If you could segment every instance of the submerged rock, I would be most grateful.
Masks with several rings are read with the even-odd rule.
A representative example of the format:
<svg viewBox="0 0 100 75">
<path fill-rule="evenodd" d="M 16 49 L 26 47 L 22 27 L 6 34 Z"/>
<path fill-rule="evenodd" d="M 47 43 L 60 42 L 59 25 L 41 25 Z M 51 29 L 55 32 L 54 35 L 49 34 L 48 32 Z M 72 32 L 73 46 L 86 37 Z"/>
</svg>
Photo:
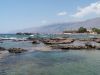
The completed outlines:
<svg viewBox="0 0 100 75">
<path fill-rule="evenodd" d="M 7 50 L 3 47 L 0 47 L 0 51 L 2 51 Z"/>
<path fill-rule="evenodd" d="M 34 40 L 33 39 L 32 44 L 39 44 L 39 40 Z"/>
<path fill-rule="evenodd" d="M 89 42 L 85 43 L 85 46 L 88 48 L 95 48 L 97 47 L 93 45 Z"/>
<path fill-rule="evenodd" d="M 27 40 L 31 40 L 31 41 L 35 39 L 36 38 L 28 37 Z"/>
<path fill-rule="evenodd" d="M 21 53 L 27 51 L 25 49 L 19 48 L 11 48 L 7 50 L 10 52 L 8 53 Z"/>
</svg>

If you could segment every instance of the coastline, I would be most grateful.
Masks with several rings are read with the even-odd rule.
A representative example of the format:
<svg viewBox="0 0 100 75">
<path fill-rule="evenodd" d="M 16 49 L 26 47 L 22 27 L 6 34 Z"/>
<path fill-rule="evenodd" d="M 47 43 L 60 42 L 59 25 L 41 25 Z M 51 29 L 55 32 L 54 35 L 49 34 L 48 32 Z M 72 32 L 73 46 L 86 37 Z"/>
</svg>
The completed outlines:
<svg viewBox="0 0 100 75">
<path fill-rule="evenodd" d="M 94 37 L 89 37 L 92 35 L 84 35 L 86 34 L 82 35 L 81 34 L 79 35 L 80 34 L 76 35 L 75 33 L 75 37 L 73 34 L 72 37 L 64 37 L 64 39 L 62 35 L 60 36 L 54 36 L 56 37 L 52 36 L 52 38 L 49 34 L 48 37 L 47 35 L 41 36 L 43 35 L 39 35 L 37 38 L 37 34 L 34 39 L 34 36 L 29 37 L 31 36 L 29 35 L 20 35 L 10 34 L 12 35 L 8 34 L 4 34 L 3 36 L 6 36 L 6 38 L 4 37 L 1 38 L 0 42 L 0 46 L 6 48 L 6 46 L 8 46 L 12 48 L 15 48 L 16 51 L 19 48 L 23 50 L 25 48 L 26 51 L 25 52 L 41 51 L 62 51 L 63 49 L 68 50 L 82 50 L 86 49 L 84 50 L 94 49 L 94 50 L 98 48 L 93 46 L 96 46 L 96 43 L 95 45 L 96 41 L 99 45 L 100 47 L 100 39 L 98 35 L 97 36 L 95 34 Z M 8 55 L 10 54 L 8 50 L 7 50 L 2 51 L 1 49 L 0 54 L 0 59 L 1 59 L 7 55 Z M 88 45 L 92 47 L 90 47 L 88 48 L 83 46 L 87 43 L 88 43 L 89 41 L 89 44 Z M 82 36 L 86 37 L 88 36 L 87 40 L 86 38 L 79 38 Z M 95 42 L 93 45 L 91 43 L 91 42 Z M 43 37 L 45 36 L 46 36 L 49 38 Z M 77 46 L 80 45 L 81 45 L 82 43 L 82 46 Z M 8 35 L 10 37 L 7 37 Z M 8 47 L 7 49 L 9 49 Z M 99 47 L 98 49 L 100 49 Z M 98 36 L 98 39 L 97 37 Z M 40 38 L 41 37 L 43 38 Z M 54 48 L 55 47 L 57 48 Z M 84 49 L 81 49 L 82 48 Z"/>
</svg>

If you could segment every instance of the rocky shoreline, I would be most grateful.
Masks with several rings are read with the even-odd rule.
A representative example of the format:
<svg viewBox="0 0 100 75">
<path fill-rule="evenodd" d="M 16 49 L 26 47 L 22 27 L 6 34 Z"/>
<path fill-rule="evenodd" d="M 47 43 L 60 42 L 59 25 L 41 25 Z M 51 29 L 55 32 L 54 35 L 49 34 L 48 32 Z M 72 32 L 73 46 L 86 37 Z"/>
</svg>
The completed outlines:
<svg viewBox="0 0 100 75">
<path fill-rule="evenodd" d="M 67 50 L 100 50 L 100 43 L 100 38 L 85 39 L 79 39 L 65 38 L 49 38 L 45 39 L 41 38 L 43 39 L 31 38 L 26 39 L 28 40 L 13 40 L 9 39 L 14 42 L 18 41 L 16 42 L 25 41 L 30 41 L 30 43 L 34 45 L 34 44 L 38 45 L 42 43 L 45 44 L 41 47 L 33 47 L 34 50 L 43 51 L 53 51 L 54 49 L 58 50 L 56 49 Z M 1 58 L 6 55 L 8 54 L 6 53 L 10 54 L 8 53 L 15 53 L 13 54 L 21 53 L 29 51 L 28 49 L 18 48 L 9 48 L 7 49 L 3 47 L 0 47 L 0 58 Z M 80 42 L 79 43 L 79 45 L 75 45 L 77 44 L 73 45 L 73 43 L 77 42 L 76 41 Z M 97 44 L 92 45 L 91 42 L 95 42 L 95 43 L 99 44 L 99 46 L 95 45 Z M 3 44 L 3 42 L 5 40 L 0 40 Z M 84 45 L 80 45 L 81 41 L 83 44 Z"/>
</svg>

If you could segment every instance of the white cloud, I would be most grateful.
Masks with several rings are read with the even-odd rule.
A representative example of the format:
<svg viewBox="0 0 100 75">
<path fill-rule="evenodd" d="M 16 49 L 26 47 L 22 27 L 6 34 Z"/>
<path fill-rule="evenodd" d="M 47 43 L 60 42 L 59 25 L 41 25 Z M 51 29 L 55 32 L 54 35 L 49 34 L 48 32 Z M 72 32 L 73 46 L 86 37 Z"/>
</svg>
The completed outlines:
<svg viewBox="0 0 100 75">
<path fill-rule="evenodd" d="M 79 18 L 82 17 L 88 16 L 90 14 L 100 15 L 100 2 L 95 2 L 97 3 L 91 3 L 90 5 L 83 8 L 78 8 L 78 11 L 74 14 L 71 16 Z"/>
<path fill-rule="evenodd" d="M 60 16 L 64 16 L 67 15 L 67 12 L 63 11 L 64 12 L 60 12 L 56 15 Z"/>
</svg>

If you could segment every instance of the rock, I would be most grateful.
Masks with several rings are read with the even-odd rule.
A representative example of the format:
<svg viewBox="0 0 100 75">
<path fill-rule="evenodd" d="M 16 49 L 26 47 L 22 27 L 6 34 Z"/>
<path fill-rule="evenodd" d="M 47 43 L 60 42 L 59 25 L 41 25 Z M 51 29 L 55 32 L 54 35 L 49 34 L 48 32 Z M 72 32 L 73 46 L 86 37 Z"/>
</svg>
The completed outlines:
<svg viewBox="0 0 100 75">
<path fill-rule="evenodd" d="M 39 40 L 34 40 L 33 39 L 32 44 L 39 44 Z"/>
<path fill-rule="evenodd" d="M 69 39 L 63 38 L 56 38 L 52 39 L 44 39 L 42 42 L 46 44 L 67 44 L 72 43 L 76 40 L 72 39 L 67 38 Z"/>
<path fill-rule="evenodd" d="M 53 45 L 49 46 L 55 49 L 57 49 L 70 50 L 78 50 L 87 49 L 85 50 L 92 49 L 96 49 L 96 47 L 92 46 L 93 47 L 87 46 L 80 46 L 68 45 Z"/>
<path fill-rule="evenodd" d="M 10 52 L 8 53 L 21 53 L 27 51 L 25 49 L 19 48 L 11 48 L 7 50 Z"/>
<path fill-rule="evenodd" d="M 100 38 L 99 38 L 95 40 L 95 42 L 100 43 Z"/>
<path fill-rule="evenodd" d="M 16 42 L 27 41 L 29 40 L 23 39 L 14 39 L 11 41 Z"/>
<path fill-rule="evenodd" d="M 39 44 L 41 42 L 36 38 L 28 37 L 27 40 L 32 41 L 32 44 Z"/>
<path fill-rule="evenodd" d="M 90 42 L 86 42 L 88 43 L 85 43 L 85 46 L 88 48 L 96 48 L 96 46 L 93 46 Z"/>
<path fill-rule="evenodd" d="M 2 51 L 7 50 L 3 47 L 0 47 L 0 51 Z"/>
<path fill-rule="evenodd" d="M 81 39 L 77 39 L 77 40 L 85 42 L 89 41 L 93 41 L 94 39 L 93 38 L 89 38 L 85 39 L 86 38 L 83 39 L 82 37 Z"/>
<path fill-rule="evenodd" d="M 28 37 L 27 40 L 34 40 L 36 38 Z"/>
</svg>

